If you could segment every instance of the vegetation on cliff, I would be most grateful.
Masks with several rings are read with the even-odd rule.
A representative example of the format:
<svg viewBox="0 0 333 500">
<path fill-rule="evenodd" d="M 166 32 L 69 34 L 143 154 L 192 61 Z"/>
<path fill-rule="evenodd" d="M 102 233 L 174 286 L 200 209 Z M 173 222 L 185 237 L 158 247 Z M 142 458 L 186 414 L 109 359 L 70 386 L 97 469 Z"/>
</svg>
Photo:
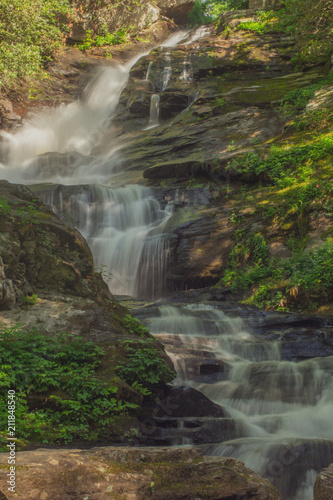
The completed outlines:
<svg viewBox="0 0 333 500">
<path fill-rule="evenodd" d="M 299 89 L 287 92 L 281 100 L 278 109 L 281 116 L 287 124 L 287 133 L 274 141 L 271 146 L 264 146 L 239 157 L 229 163 L 228 170 L 256 183 L 251 193 L 244 187 L 241 196 L 235 193 L 235 206 L 252 206 L 253 214 L 259 216 L 264 230 L 248 234 L 248 228 L 245 218 L 234 212 L 231 218 L 235 228 L 234 234 L 235 246 L 230 254 L 228 267 L 219 283 L 230 287 L 232 292 L 242 296 L 245 302 L 262 307 L 283 310 L 315 310 L 332 302 L 333 277 L 331 272 L 333 251 L 332 228 L 331 220 L 333 216 L 332 187 L 333 142 L 332 129 L 333 120 L 332 105 L 332 92 L 333 74 L 329 75 Z M 316 9 L 306 10 L 312 2 L 297 0 L 289 3 L 280 11 L 260 14 L 258 20 L 239 23 L 235 30 L 248 31 L 259 36 L 271 33 L 289 34 L 294 37 L 295 45 L 284 51 L 284 56 L 289 55 L 298 68 L 321 64 L 323 73 L 327 72 L 330 66 L 332 38 L 332 10 L 328 1 L 321 4 L 322 11 Z M 273 232 L 273 227 L 279 228 L 275 232 L 275 240 L 282 242 L 290 253 L 289 257 L 270 254 L 269 246 L 274 246 L 274 239 L 268 237 Z M 314 220 L 322 227 L 321 236 L 312 237 Z M 252 202 L 256 197 L 257 201 L 253 210 Z"/>
<path fill-rule="evenodd" d="M 11 88 L 23 80 L 35 77 L 41 73 L 42 67 L 46 65 L 56 50 L 62 46 L 64 33 L 69 30 L 68 25 L 61 21 L 68 21 L 74 15 L 67 0 L 2 0 L 0 14 L 0 87 Z"/>
<path fill-rule="evenodd" d="M 161 357 L 153 339 L 125 342 L 125 348 L 118 349 L 116 358 L 111 363 L 110 358 L 106 361 L 108 372 L 113 372 L 113 376 L 105 379 L 103 360 L 107 354 L 105 350 L 96 344 L 81 337 L 60 333 L 49 336 L 36 330 L 26 331 L 19 327 L 0 330 L 0 385 L 2 394 L 0 398 L 0 418 L 1 428 L 5 430 L 8 417 L 7 391 L 15 387 L 16 434 L 24 441 L 49 444 L 54 443 L 68 443 L 74 440 L 88 441 L 105 440 L 114 440 L 118 434 L 116 417 L 124 417 L 130 412 L 140 407 L 142 396 L 150 396 L 158 384 L 169 382 L 176 376 Z M 124 392 L 124 379 L 134 388 Z M 5 444 L 6 431 L 0 437 L 0 449 L 2 439 Z"/>
</svg>

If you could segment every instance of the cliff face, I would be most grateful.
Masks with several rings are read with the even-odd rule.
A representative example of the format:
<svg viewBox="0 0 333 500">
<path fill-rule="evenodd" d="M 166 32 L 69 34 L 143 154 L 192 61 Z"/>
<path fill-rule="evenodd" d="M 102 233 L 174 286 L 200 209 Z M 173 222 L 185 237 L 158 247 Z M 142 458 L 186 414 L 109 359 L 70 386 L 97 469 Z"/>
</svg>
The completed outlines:
<svg viewBox="0 0 333 500">
<path fill-rule="evenodd" d="M 143 0 L 139 2 L 132 0 L 126 0 L 122 2 L 116 2 L 113 0 L 104 0 L 102 3 L 95 0 L 74 0 L 72 4 L 78 16 L 78 21 L 73 24 L 69 39 L 71 41 L 81 41 L 87 36 L 87 31 L 98 32 L 102 26 L 112 32 L 121 29 L 127 29 L 131 27 L 137 33 L 147 28 L 157 21 L 162 15 L 171 19 L 177 24 L 186 24 L 188 14 L 192 9 L 194 5 L 194 0 L 179 0 L 150 2 L 149 0 Z"/>
<path fill-rule="evenodd" d="M 227 295 L 269 308 L 329 308 L 332 301 L 331 279 L 318 262 L 323 258 L 331 264 L 332 228 L 331 193 L 327 180 L 332 178 L 331 115 L 332 78 L 323 76 L 323 67 L 313 67 L 297 73 L 290 61 L 293 51 L 291 39 L 276 32 L 258 33 L 247 25 L 259 21 L 254 11 L 240 11 L 223 14 L 220 26 L 192 45 L 178 45 L 170 50 L 172 74 L 166 88 L 162 88 L 166 56 L 161 50 L 154 51 L 133 66 L 128 85 L 121 96 L 116 123 L 121 130 L 131 132 L 133 139 L 121 153 L 128 170 L 142 172 L 146 183 L 153 186 L 162 203 L 174 200 L 177 209 L 166 226 L 171 235 L 171 250 L 170 281 L 172 288 L 199 287 L 220 284 Z M 160 103 L 159 126 L 147 131 L 142 131 L 146 124 L 153 94 L 158 94 Z M 150 68 L 149 82 L 142 84 L 149 64 Z M 328 279 L 322 281 L 323 272 Z"/>
</svg>

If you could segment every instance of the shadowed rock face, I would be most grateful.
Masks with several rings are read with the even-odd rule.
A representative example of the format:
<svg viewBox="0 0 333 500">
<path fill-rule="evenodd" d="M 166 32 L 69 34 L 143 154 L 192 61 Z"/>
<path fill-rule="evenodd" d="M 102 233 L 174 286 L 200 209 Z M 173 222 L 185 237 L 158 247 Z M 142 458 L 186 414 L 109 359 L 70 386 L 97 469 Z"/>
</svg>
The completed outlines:
<svg viewBox="0 0 333 500">
<path fill-rule="evenodd" d="M 247 468 L 239 461 L 228 458 L 203 458 L 199 450 L 192 448 L 125 448 L 103 447 L 89 450 L 38 450 L 30 452 L 23 452 L 16 454 L 20 464 L 20 478 L 16 496 L 23 500 L 42 500 L 48 498 L 55 500 L 85 499 L 104 500 L 121 497 L 125 500 L 144 500 L 148 498 L 154 500 L 192 500 L 196 498 L 204 498 L 208 500 L 223 500 L 249 498 L 256 500 L 280 500 L 281 496 L 270 483 Z M 0 487 L 6 492 L 7 468 L 0 468 Z M 2 457 L 0 462 L 4 464 L 8 458 Z"/>
<path fill-rule="evenodd" d="M 185 24 L 187 20 L 188 15 L 193 8 L 195 1 L 193 0 L 157 0 L 156 4 L 160 9 L 160 14 L 174 20 L 178 24 Z"/>
<path fill-rule="evenodd" d="M 333 463 L 328 468 L 324 469 L 317 478 L 314 488 L 314 500 L 329 500 L 333 498 Z"/>
<path fill-rule="evenodd" d="M 0 215 L 0 323 L 9 328 L 19 323 L 26 329 L 38 328 L 49 334 L 61 331 L 76 334 L 95 341 L 115 341 L 122 332 L 120 325 L 113 319 L 113 315 L 121 309 L 115 301 L 106 284 L 99 274 L 95 272 L 92 254 L 82 235 L 72 226 L 65 223 L 43 204 L 40 199 L 25 186 L 11 184 L 6 181 L 0 181 L 1 210 Z M 25 299 L 33 294 L 37 297 L 34 304 L 28 307 L 25 303 Z"/>
<path fill-rule="evenodd" d="M 7 309 L 14 307 L 20 296 L 38 291 L 63 292 L 93 300 L 102 297 L 111 299 L 112 297 L 107 287 L 95 272 L 92 255 L 84 239 L 79 232 L 59 219 L 51 210 L 42 204 L 38 197 L 23 185 L 14 185 L 4 181 L 0 181 L 0 194 L 2 201 L 2 205 L 0 213 L 1 222 L 0 239 L 1 275 L 3 282 L 3 294 L 0 308 Z M 8 294 L 13 294 L 12 298 L 8 298 Z"/>
</svg>

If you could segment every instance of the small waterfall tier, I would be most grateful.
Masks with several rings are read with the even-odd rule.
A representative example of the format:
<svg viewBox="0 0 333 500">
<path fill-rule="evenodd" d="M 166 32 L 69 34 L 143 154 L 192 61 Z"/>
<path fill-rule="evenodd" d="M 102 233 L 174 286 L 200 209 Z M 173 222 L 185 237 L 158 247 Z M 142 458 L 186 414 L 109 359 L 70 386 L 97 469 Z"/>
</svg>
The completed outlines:
<svg viewBox="0 0 333 500">
<path fill-rule="evenodd" d="M 193 304 L 185 306 L 163 306 L 153 309 L 149 318 L 142 316 L 150 331 L 162 341 L 174 363 L 178 376 L 176 384 L 190 386 L 200 391 L 211 400 L 221 406 L 229 419 L 221 419 L 216 431 L 217 421 L 206 419 L 201 425 L 210 428 L 204 449 L 207 454 L 222 456 L 232 456 L 244 462 L 249 467 L 270 480 L 281 491 L 283 500 L 311 500 L 315 478 L 319 471 L 333 461 L 333 357 L 307 359 L 298 363 L 281 360 L 280 346 L 278 342 L 251 334 L 236 310 L 223 311 L 212 305 Z M 196 435 L 193 428 L 191 435 L 188 430 L 183 436 Z M 222 430 L 227 422 L 227 427 L 221 442 Z M 180 438 L 178 429 L 177 438 L 179 443 Z M 230 419 L 235 424 L 230 427 Z M 211 441 L 215 434 L 215 444 Z"/>
<path fill-rule="evenodd" d="M 104 186 L 92 185 L 84 186 L 60 186 L 54 189 L 43 189 L 38 192 L 39 196 L 62 217 L 75 225 L 86 239 L 93 253 L 96 269 L 100 271 L 114 294 L 137 296 L 151 298 L 162 292 L 167 261 L 168 251 L 167 240 L 163 232 L 163 227 L 170 214 L 168 207 L 162 211 L 157 200 L 153 197 L 150 189 L 137 185 L 132 185 L 116 189 Z"/>
</svg>

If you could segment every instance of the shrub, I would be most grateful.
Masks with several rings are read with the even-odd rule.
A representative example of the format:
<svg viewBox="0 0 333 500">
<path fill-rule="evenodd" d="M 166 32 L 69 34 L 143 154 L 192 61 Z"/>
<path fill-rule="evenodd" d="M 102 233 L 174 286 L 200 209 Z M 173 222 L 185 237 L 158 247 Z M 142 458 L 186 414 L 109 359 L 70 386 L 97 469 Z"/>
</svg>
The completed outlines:
<svg viewBox="0 0 333 500">
<path fill-rule="evenodd" d="M 0 12 L 0 87 L 10 88 L 16 85 L 19 80 L 37 76 L 40 72 L 42 65 L 48 62 L 56 50 L 60 48 L 62 44 L 63 32 L 69 28 L 61 24 L 60 18 L 73 16 L 68 0 L 2 0 Z"/>
<path fill-rule="evenodd" d="M 142 385 L 142 387 L 150 389 L 151 388 L 162 382 L 167 383 L 172 381 L 176 375 L 168 366 L 153 343 L 154 342 L 153 338 L 145 341 L 124 341 L 123 345 L 126 352 L 127 358 L 126 362 L 119 363 L 116 369 L 118 375 L 130 385 L 137 383 Z"/>
<path fill-rule="evenodd" d="M 3 395 L 8 389 L 16 389 L 17 414 L 16 412 L 17 435 L 21 438 L 44 443 L 59 442 L 69 442 L 75 439 L 94 440 L 107 434 L 112 426 L 115 416 L 137 407 L 137 405 L 117 398 L 118 386 L 114 383 L 101 382 L 95 374 L 105 352 L 92 342 L 67 334 L 56 334 L 51 338 L 35 330 L 26 332 L 17 327 L 12 329 L 3 329 L 0 333 L 0 387 Z M 0 424 L 3 429 L 7 427 L 7 399 L 4 395 L 0 397 Z"/>
</svg>

